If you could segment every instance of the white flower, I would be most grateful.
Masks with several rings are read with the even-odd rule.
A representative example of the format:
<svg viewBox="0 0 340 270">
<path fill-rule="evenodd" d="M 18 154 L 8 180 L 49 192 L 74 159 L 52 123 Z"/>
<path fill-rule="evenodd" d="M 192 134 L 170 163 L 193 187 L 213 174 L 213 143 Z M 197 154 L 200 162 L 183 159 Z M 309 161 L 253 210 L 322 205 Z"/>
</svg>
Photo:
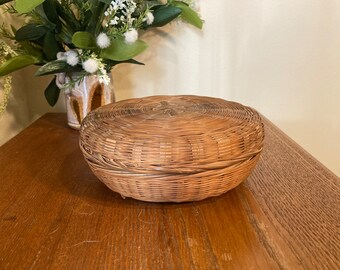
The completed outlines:
<svg viewBox="0 0 340 270">
<path fill-rule="evenodd" d="M 114 10 L 116 10 L 126 8 L 126 5 L 123 3 L 127 1 L 123 0 L 113 0 L 115 1 L 111 1 L 111 3 L 110 8 Z"/>
<path fill-rule="evenodd" d="M 144 20 L 145 20 L 148 25 L 151 25 L 153 23 L 154 19 L 154 14 L 153 16 L 152 11 L 151 13 L 150 11 L 146 13 L 145 16 Z"/>
<path fill-rule="evenodd" d="M 57 73 L 56 76 L 56 85 L 59 87 L 57 88 L 63 89 L 66 81 L 66 74 L 64 73 Z"/>
<path fill-rule="evenodd" d="M 128 15 L 127 18 L 127 23 L 129 26 L 133 26 L 132 25 L 135 20 L 135 18 L 132 18 L 131 15 Z"/>
<path fill-rule="evenodd" d="M 131 14 L 135 11 L 137 6 L 135 2 L 133 0 L 129 0 L 131 1 L 128 1 L 128 6 L 127 8 L 130 14 Z"/>
<path fill-rule="evenodd" d="M 109 47 L 111 42 L 110 41 L 109 37 L 104 33 L 100 33 L 97 37 L 97 40 L 96 41 L 99 48 L 103 49 Z"/>
<path fill-rule="evenodd" d="M 99 64 L 97 60 L 95 59 L 89 58 L 89 59 L 83 62 L 82 65 L 85 71 L 91 74 L 96 72 L 98 70 Z"/>
<path fill-rule="evenodd" d="M 73 50 L 70 50 L 66 52 L 65 51 L 64 56 L 66 56 L 66 61 L 69 65 L 74 66 L 75 66 L 79 63 L 79 59 L 78 54 L 77 52 Z"/>
<path fill-rule="evenodd" d="M 119 19 L 120 18 L 116 16 L 111 20 L 110 21 L 110 25 L 114 25 L 118 24 Z"/>
<path fill-rule="evenodd" d="M 58 52 L 56 56 L 57 58 L 57 60 L 66 60 L 66 56 L 64 52 Z"/>
<path fill-rule="evenodd" d="M 109 85 L 110 81 L 110 77 L 106 74 L 101 75 L 99 77 L 99 81 L 100 83 L 104 83 L 105 85 Z"/>
<path fill-rule="evenodd" d="M 132 28 L 129 30 L 125 33 L 124 32 L 125 42 L 127 44 L 131 44 L 135 42 L 138 38 L 138 33 L 136 29 Z"/>
</svg>

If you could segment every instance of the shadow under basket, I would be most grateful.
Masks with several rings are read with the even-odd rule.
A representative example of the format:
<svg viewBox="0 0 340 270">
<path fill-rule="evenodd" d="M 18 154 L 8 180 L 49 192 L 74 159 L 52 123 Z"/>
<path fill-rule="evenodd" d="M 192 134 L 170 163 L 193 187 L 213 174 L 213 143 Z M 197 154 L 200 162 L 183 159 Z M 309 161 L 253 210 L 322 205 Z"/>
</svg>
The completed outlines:
<svg viewBox="0 0 340 270">
<path fill-rule="evenodd" d="M 247 178 L 256 164 L 263 147 L 264 133 L 263 124 L 259 115 L 255 110 L 237 103 L 209 97 L 191 96 L 154 96 L 145 98 L 130 99 L 107 105 L 91 112 L 83 121 L 80 132 L 80 147 L 88 164 L 95 175 L 112 190 L 119 193 L 124 197 L 130 197 L 140 200 L 154 202 L 174 202 L 197 201 L 210 197 L 220 195 L 234 188 Z"/>
</svg>

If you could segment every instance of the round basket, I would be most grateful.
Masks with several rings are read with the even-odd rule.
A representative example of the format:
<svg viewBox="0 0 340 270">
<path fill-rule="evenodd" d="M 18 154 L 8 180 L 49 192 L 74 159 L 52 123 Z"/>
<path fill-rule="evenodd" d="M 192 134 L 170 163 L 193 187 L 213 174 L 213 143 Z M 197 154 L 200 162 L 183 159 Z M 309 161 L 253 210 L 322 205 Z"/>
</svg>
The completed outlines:
<svg viewBox="0 0 340 270">
<path fill-rule="evenodd" d="M 144 201 L 159 202 L 174 202 L 195 201 L 222 194 L 234 188 L 247 178 L 256 164 L 263 146 L 264 132 L 260 116 L 257 112 L 250 108 L 237 103 L 215 98 L 195 96 L 153 96 L 153 97 L 130 99 L 107 105 L 91 112 L 83 121 L 80 132 L 80 146 L 85 158 L 94 174 L 111 189 L 125 197 L 130 197 Z"/>
</svg>

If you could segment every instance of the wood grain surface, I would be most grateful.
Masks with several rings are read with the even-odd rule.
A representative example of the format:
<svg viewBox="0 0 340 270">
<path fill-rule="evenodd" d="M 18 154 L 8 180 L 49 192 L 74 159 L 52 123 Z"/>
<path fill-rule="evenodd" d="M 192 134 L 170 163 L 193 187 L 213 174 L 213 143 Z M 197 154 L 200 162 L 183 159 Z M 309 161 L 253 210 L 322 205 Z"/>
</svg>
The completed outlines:
<svg viewBox="0 0 340 270">
<path fill-rule="evenodd" d="M 339 179 L 270 123 L 265 121 L 266 138 L 264 151 L 256 168 L 245 182 L 233 190 L 221 196 L 194 203 L 174 204 L 148 203 L 122 198 L 98 181 L 87 166 L 78 147 L 78 132 L 67 127 L 65 114 L 47 114 L 0 148 L 0 269 L 193 269 L 340 269 L 339 208 Z"/>
</svg>

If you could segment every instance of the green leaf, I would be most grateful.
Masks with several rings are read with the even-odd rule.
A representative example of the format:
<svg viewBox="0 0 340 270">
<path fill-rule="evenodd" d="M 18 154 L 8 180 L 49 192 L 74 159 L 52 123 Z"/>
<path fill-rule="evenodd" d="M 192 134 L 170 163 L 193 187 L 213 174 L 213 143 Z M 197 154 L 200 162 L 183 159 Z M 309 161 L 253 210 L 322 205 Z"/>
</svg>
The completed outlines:
<svg viewBox="0 0 340 270">
<path fill-rule="evenodd" d="M 123 61 L 128 60 L 136 56 L 141 53 L 147 48 L 147 44 L 144 42 L 140 40 L 138 40 L 132 44 L 127 44 L 125 43 L 123 38 L 119 38 L 112 41 L 110 46 L 109 47 L 102 50 L 100 57 L 105 58 L 116 61 Z"/>
<path fill-rule="evenodd" d="M 46 56 L 49 61 L 55 60 L 56 58 L 57 53 L 62 50 L 61 46 L 59 46 L 59 44 L 56 40 L 55 34 L 51 32 L 49 32 L 45 35 L 44 40 L 44 45 L 43 50 Z"/>
<path fill-rule="evenodd" d="M 190 24 L 202 30 L 203 22 L 195 11 L 189 7 L 186 3 L 179 1 L 174 1 L 172 4 L 182 10 L 181 17 L 184 20 Z"/>
<path fill-rule="evenodd" d="M 62 33 L 59 33 L 56 37 L 59 42 L 67 44 L 68 47 L 71 47 L 72 43 L 72 39 L 73 33 L 69 32 L 68 32 L 66 28 L 63 28 L 61 32 Z"/>
<path fill-rule="evenodd" d="M 36 76 L 40 76 L 58 73 L 71 71 L 75 68 L 66 63 L 66 61 L 62 60 L 56 60 L 47 63 L 38 69 L 36 73 L 35 74 Z"/>
<path fill-rule="evenodd" d="M 96 41 L 94 37 L 88 32 L 75 32 L 72 38 L 72 43 L 79 48 L 84 49 L 88 49 L 95 48 L 96 46 Z"/>
<path fill-rule="evenodd" d="M 57 13 L 56 6 L 56 1 L 54 0 L 45 0 L 43 4 L 43 9 L 49 21 L 55 24 L 59 21 L 59 17 Z"/>
<path fill-rule="evenodd" d="M 92 17 L 92 12 L 91 10 L 87 10 L 84 14 L 84 16 L 81 22 L 81 27 L 80 25 L 79 31 L 85 31 L 87 28 L 90 21 Z"/>
<path fill-rule="evenodd" d="M 56 9 L 58 16 L 60 16 L 65 23 L 64 26 L 69 29 L 66 31 L 72 31 L 72 33 L 76 32 L 79 29 L 80 25 L 71 9 L 67 9 L 67 5 L 66 7 L 61 4 L 57 1 L 56 2 Z"/>
<path fill-rule="evenodd" d="M 148 3 L 152 10 L 154 11 L 160 8 L 166 6 L 164 5 L 159 3 L 159 0 L 157 1 L 153 1 L 150 3 Z"/>
<path fill-rule="evenodd" d="M 29 55 L 33 56 L 41 60 L 42 62 L 43 56 L 42 50 L 43 50 L 40 46 L 30 42 L 31 41 L 22 41 L 20 42 L 19 42 L 21 46 L 25 51 Z"/>
<path fill-rule="evenodd" d="M 134 59 L 130 59 L 128 60 L 120 62 L 123 63 L 127 63 L 139 65 L 145 65 L 145 64 Z"/>
<path fill-rule="evenodd" d="M 57 32 L 60 32 L 62 27 L 62 24 L 59 18 L 57 11 L 57 1 L 55 0 L 45 0 L 43 4 L 43 8 L 47 18 L 48 18 L 49 21 L 56 25 L 56 28 Z"/>
<path fill-rule="evenodd" d="M 165 25 L 170 22 L 176 18 L 182 13 L 182 9 L 172 6 L 162 6 L 156 9 L 155 9 L 153 14 L 154 16 L 154 20 L 151 26 L 156 27 L 160 27 Z"/>
<path fill-rule="evenodd" d="M 16 10 L 20 13 L 27 13 L 31 11 L 36 7 L 45 1 L 43 0 L 16 0 L 15 7 Z"/>
<path fill-rule="evenodd" d="M 116 65 L 126 63 L 140 65 L 146 65 L 143 63 L 133 59 L 128 59 L 130 60 L 121 61 L 105 60 L 104 62 L 107 66 L 112 67 Z"/>
<path fill-rule="evenodd" d="M 47 87 L 44 93 L 46 99 L 50 106 L 53 107 L 57 102 L 59 98 L 60 90 L 56 84 L 56 79 L 55 77 Z"/>
<path fill-rule="evenodd" d="M 10 59 L 4 63 L 0 66 L 0 76 L 3 76 L 8 74 L 12 72 L 25 67 L 31 65 L 38 63 L 39 63 L 39 59 L 30 55 L 19 55 Z"/>
<path fill-rule="evenodd" d="M 0 0 L 0 5 L 2 5 L 6 3 L 13 1 L 11 0 Z"/>
<path fill-rule="evenodd" d="M 16 31 L 15 38 L 18 41 L 31 40 L 29 41 L 37 40 L 42 37 L 46 34 L 48 30 L 46 27 L 37 25 L 35 24 L 27 24 Z"/>
<path fill-rule="evenodd" d="M 91 19 L 90 19 L 87 27 L 86 30 L 94 35 L 98 35 L 100 31 L 101 27 L 101 23 L 97 23 L 99 22 L 97 21 L 102 22 L 105 10 L 107 9 L 108 5 L 102 1 L 99 2 L 101 3 L 97 3 L 95 7 L 90 11 L 92 11 L 92 15 Z"/>
<path fill-rule="evenodd" d="M 109 4 L 113 1 L 111 0 L 100 0 L 98 1 L 106 4 Z"/>
</svg>

